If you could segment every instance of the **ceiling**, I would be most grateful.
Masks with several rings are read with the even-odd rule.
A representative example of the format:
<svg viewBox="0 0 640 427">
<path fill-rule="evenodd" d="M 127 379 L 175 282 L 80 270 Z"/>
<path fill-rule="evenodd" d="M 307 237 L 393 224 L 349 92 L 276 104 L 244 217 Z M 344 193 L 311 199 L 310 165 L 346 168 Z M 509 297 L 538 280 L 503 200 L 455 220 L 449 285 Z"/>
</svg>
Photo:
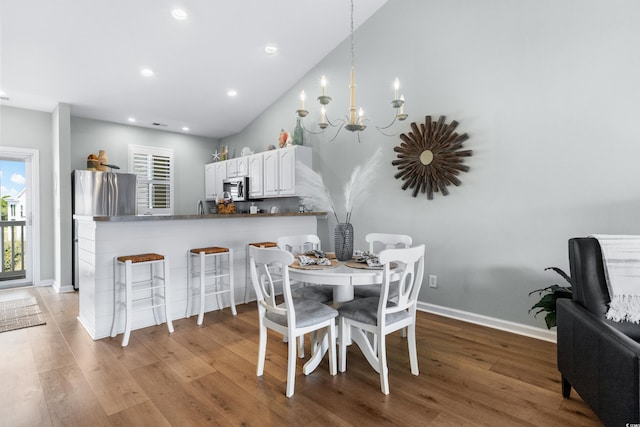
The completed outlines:
<svg viewBox="0 0 640 427">
<path fill-rule="evenodd" d="M 283 94 L 348 36 L 350 27 L 350 4 L 348 0 L 116 0 L 91 1 L 83 0 L 0 0 L 0 88 L 4 105 L 51 112 L 59 102 L 71 104 L 71 115 L 129 124 L 129 117 L 135 118 L 135 125 L 179 132 L 186 126 L 190 134 L 219 138 L 239 132 Z M 356 28 L 380 8 L 387 0 L 356 0 L 354 4 L 354 24 Z M 170 12 L 177 7 L 187 12 L 187 20 L 175 20 Z M 275 44 L 279 50 L 270 56 L 263 49 L 269 43 Z M 141 77 L 141 68 L 152 68 L 154 77 Z M 233 98 L 226 95 L 231 88 L 238 92 Z"/>
</svg>

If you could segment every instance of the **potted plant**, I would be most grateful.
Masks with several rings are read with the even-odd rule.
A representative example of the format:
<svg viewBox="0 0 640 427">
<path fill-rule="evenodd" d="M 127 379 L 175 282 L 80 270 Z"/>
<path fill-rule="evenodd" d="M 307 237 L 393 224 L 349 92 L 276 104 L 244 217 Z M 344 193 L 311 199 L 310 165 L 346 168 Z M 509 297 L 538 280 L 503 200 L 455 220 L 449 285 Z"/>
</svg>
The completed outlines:
<svg viewBox="0 0 640 427">
<path fill-rule="evenodd" d="M 561 286 L 556 284 L 540 289 L 535 290 L 529 293 L 529 296 L 536 293 L 541 296 L 541 299 L 534 305 L 530 308 L 529 313 L 537 309 L 534 314 L 535 318 L 540 312 L 546 312 L 545 319 L 546 325 L 548 329 L 556 326 L 556 303 L 559 298 L 572 298 L 572 284 L 571 277 L 562 270 L 556 267 L 549 267 L 544 270 L 552 270 L 562 276 L 569 285 L 567 286 Z"/>
</svg>

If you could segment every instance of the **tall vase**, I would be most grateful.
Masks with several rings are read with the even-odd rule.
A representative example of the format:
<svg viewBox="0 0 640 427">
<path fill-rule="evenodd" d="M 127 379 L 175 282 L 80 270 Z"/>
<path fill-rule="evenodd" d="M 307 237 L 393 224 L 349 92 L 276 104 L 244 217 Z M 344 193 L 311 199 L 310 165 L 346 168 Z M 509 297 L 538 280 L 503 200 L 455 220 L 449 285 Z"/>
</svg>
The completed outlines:
<svg viewBox="0 0 640 427">
<path fill-rule="evenodd" d="M 296 125 L 294 129 L 293 141 L 293 145 L 303 145 L 304 136 L 303 135 L 303 127 L 302 129 L 300 118 L 296 118 Z"/>
<path fill-rule="evenodd" d="M 351 223 L 338 223 L 335 228 L 335 250 L 336 258 L 341 261 L 347 261 L 352 259 L 353 251 L 353 227 Z"/>
</svg>

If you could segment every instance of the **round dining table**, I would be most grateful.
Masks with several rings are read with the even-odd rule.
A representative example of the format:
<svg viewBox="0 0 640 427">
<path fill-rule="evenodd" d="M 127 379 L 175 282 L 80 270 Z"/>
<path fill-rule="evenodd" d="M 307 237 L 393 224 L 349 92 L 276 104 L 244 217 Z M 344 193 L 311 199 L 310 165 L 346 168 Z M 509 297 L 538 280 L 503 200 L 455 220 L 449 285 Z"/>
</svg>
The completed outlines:
<svg viewBox="0 0 640 427">
<path fill-rule="evenodd" d="M 289 272 L 290 280 L 311 284 L 333 285 L 333 303 L 335 307 L 354 299 L 354 287 L 361 285 L 381 285 L 383 278 L 383 268 L 370 268 L 348 261 L 344 262 L 332 260 L 332 266 L 301 266 L 295 263 L 289 266 Z M 321 337 L 317 337 L 313 346 L 314 350 L 310 360 L 306 362 L 302 371 L 307 375 L 317 367 L 328 350 L 328 340 L 326 331 Z M 391 281 L 399 281 L 401 273 L 399 268 L 394 268 L 391 272 Z M 354 338 L 369 361 L 369 356 L 366 351 L 367 345 Z M 338 339 L 346 339 L 351 344 L 351 336 L 347 337 L 338 337 Z M 361 268 L 350 267 L 346 264 L 357 265 Z"/>
<path fill-rule="evenodd" d="M 333 292 L 334 304 L 336 305 L 353 300 L 354 296 L 354 287 L 361 285 L 381 285 L 383 277 L 382 268 L 357 268 L 348 266 L 349 261 L 345 262 L 332 260 L 332 266 L 316 266 L 316 265 L 305 267 L 289 266 L 289 276 L 292 281 L 297 281 L 306 283 L 328 285 L 334 286 Z M 399 272 L 392 270 L 391 282 L 399 279 Z"/>
</svg>

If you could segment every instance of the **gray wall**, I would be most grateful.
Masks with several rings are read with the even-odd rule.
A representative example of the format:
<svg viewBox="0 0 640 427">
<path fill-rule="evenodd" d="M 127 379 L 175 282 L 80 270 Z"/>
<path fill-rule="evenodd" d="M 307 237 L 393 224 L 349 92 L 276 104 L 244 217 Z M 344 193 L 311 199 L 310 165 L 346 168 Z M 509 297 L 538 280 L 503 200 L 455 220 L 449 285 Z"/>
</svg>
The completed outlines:
<svg viewBox="0 0 640 427">
<path fill-rule="evenodd" d="M 219 141 L 213 139 L 182 134 L 124 125 L 84 118 L 71 117 L 71 169 L 86 169 L 86 157 L 92 153 L 98 154 L 99 149 L 105 149 L 110 164 L 114 164 L 120 167 L 122 172 L 127 172 L 128 157 L 128 144 L 174 149 L 175 163 L 175 214 L 195 214 L 197 201 L 204 197 L 204 164 L 212 162 L 212 155 Z"/>
<path fill-rule="evenodd" d="M 127 167 L 127 144 L 144 145 L 174 149 L 175 157 L 176 214 L 191 214 L 196 212 L 196 203 L 204 196 L 204 164 L 211 161 L 211 155 L 219 142 L 213 139 L 160 131 L 76 117 L 70 117 L 70 134 L 63 126 L 69 126 L 69 108 L 61 104 L 64 108 L 59 107 L 54 114 L 3 106 L 0 110 L 0 144 L 13 147 L 38 149 L 40 154 L 40 204 L 41 230 L 40 234 L 41 254 L 40 276 L 42 281 L 55 281 L 60 287 L 68 289 L 71 285 L 71 267 L 70 263 L 71 253 L 70 221 L 66 212 L 70 213 L 70 192 L 70 170 L 86 168 L 86 156 L 91 153 L 97 153 L 99 149 L 106 149 L 110 163 L 119 165 L 125 172 Z M 71 146 L 54 155 L 53 147 L 67 146 L 69 137 Z M 61 199 L 59 203 L 54 203 L 54 195 Z M 69 158 L 59 158 L 61 154 Z M 58 165 L 54 171 L 54 162 Z"/>
<path fill-rule="evenodd" d="M 640 55 L 639 2 L 630 0 L 452 0 L 391 0 L 355 33 L 357 100 L 372 120 L 359 143 L 357 137 L 344 131 L 331 143 L 333 132 L 329 128 L 323 136 L 307 135 L 306 144 L 314 147 L 314 168 L 321 172 L 339 206 L 343 206 L 341 191 L 355 164 L 362 163 L 382 146 L 385 158 L 367 196 L 363 197 L 352 216 L 358 247 L 364 247 L 364 235 L 373 231 L 411 234 L 415 242 L 427 244 L 426 274 L 438 275 L 438 289 L 422 288 L 420 301 L 544 328 L 543 318 L 534 319 L 527 311 L 536 299 L 526 296 L 530 291 L 563 280 L 543 268 L 556 265 L 568 271 L 567 238 L 595 233 L 639 234 L 640 184 L 637 159 L 640 155 L 640 130 L 636 124 L 640 109 Z M 407 133 L 411 122 L 423 123 L 425 114 L 460 121 L 458 131 L 470 134 L 465 146 L 474 152 L 466 162 L 472 170 L 461 175 L 462 186 L 450 188 L 451 195 L 413 198 L 392 175 L 397 171 L 391 164 L 399 137 L 383 137 L 372 124 L 385 125 L 391 117 L 392 80 L 398 75 L 410 118 L 395 129 Z M 310 115 L 306 120 L 307 127 L 319 117 L 319 108 L 312 100 L 320 93 L 319 79 L 324 73 L 329 81 L 328 94 L 334 98 L 328 114 L 334 119 L 348 111 L 349 46 L 348 39 L 241 133 L 222 140 L 223 144 L 263 151 L 268 144 L 276 143 L 281 126 L 293 130 L 299 91 L 306 90 Z M 331 219 L 321 232 L 324 241 L 331 241 L 333 223 Z"/>
<path fill-rule="evenodd" d="M 40 236 L 36 237 L 40 239 L 40 276 L 42 280 L 53 280 L 55 272 L 54 228 L 54 189 L 52 181 L 53 174 L 52 131 L 52 114 L 48 113 L 3 106 L 0 109 L 0 144 L 7 147 L 13 147 L 33 149 L 39 150 L 40 166 L 39 174 L 40 196 Z"/>
</svg>

